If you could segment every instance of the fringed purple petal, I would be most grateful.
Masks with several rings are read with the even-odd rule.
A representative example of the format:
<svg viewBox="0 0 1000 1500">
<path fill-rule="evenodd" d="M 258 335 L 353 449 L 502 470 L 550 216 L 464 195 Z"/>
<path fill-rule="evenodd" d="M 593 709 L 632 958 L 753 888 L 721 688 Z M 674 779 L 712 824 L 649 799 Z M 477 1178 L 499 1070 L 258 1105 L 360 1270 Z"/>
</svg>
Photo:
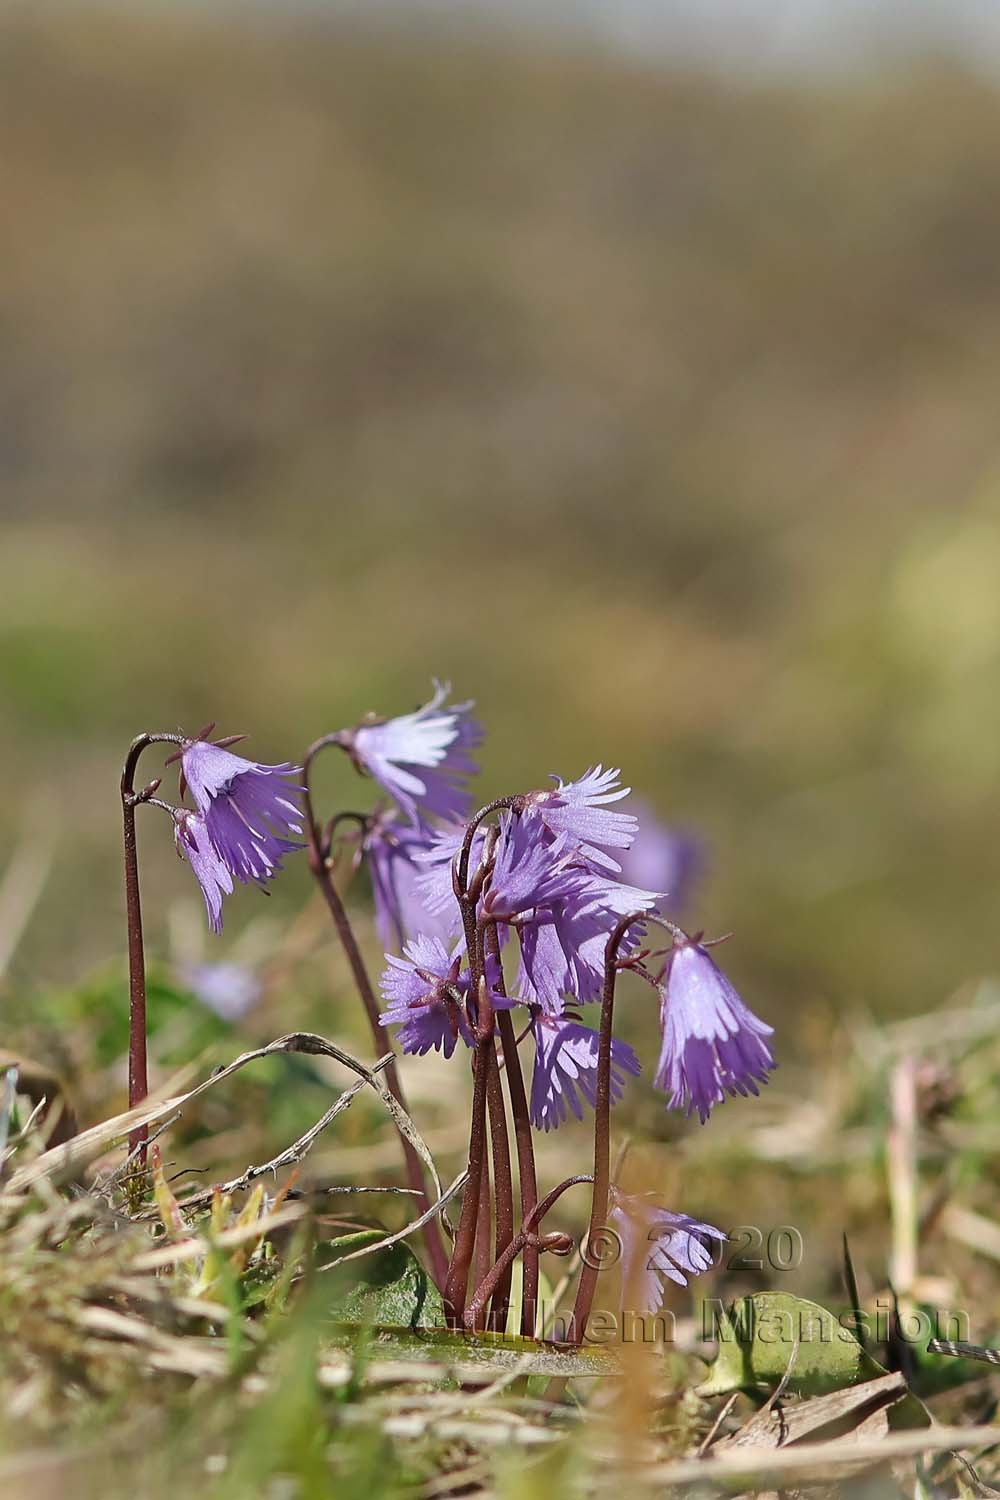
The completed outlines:
<svg viewBox="0 0 1000 1500">
<path fill-rule="evenodd" d="M 572 1114 L 578 1121 L 584 1117 L 584 1104 L 595 1107 L 599 1033 L 572 1017 L 552 1017 L 540 1012 L 533 1017 L 532 1028 L 536 1050 L 530 1102 L 532 1123 L 545 1131 L 556 1128 Z M 632 1048 L 617 1039 L 613 1039 L 611 1051 L 611 1103 L 617 1103 L 623 1091 L 627 1075 L 637 1076 L 641 1068 Z"/>
<path fill-rule="evenodd" d="M 648 1194 L 627 1195 L 612 1186 L 609 1224 L 620 1236 L 622 1246 L 621 1271 L 623 1301 L 627 1307 L 631 1301 L 639 1304 L 629 1310 L 654 1315 L 662 1304 L 664 1278 L 685 1287 L 691 1278 L 710 1268 L 714 1261 L 711 1242 L 724 1242 L 728 1237 L 723 1231 L 688 1216 L 664 1209 Z"/>
<path fill-rule="evenodd" d="M 559 778 L 556 790 L 533 793 L 529 799 L 528 815 L 541 821 L 553 836 L 567 835 L 573 842 L 578 854 L 596 867 L 614 873 L 620 872 L 621 867 L 617 860 L 603 852 L 607 848 L 628 849 L 637 832 L 637 819 L 630 814 L 609 810 L 608 805 L 629 796 L 630 788 L 619 786 L 620 771 L 596 765 L 576 781 L 565 783 Z"/>
<path fill-rule="evenodd" d="M 714 1106 L 728 1095 L 755 1094 L 775 1064 L 767 1039 L 774 1030 L 751 1012 L 703 946 L 690 942 L 677 945 L 671 952 L 661 999 L 662 1043 L 655 1084 L 669 1094 L 669 1107 L 697 1113 L 703 1124 Z"/>
<path fill-rule="evenodd" d="M 482 728 L 469 715 L 470 703 L 444 707 L 450 688 L 438 683 L 431 701 L 415 712 L 345 732 L 342 739 L 360 767 L 377 780 L 415 824 L 430 816 L 450 821 L 465 815 L 471 800 L 463 782 L 478 769 L 468 752 L 482 741 Z"/>
<path fill-rule="evenodd" d="M 180 810 L 175 816 L 175 841 L 178 852 L 190 865 L 197 879 L 204 898 L 211 930 L 218 934 L 222 929 L 222 908 L 223 896 L 233 893 L 233 875 L 215 850 L 204 820 L 196 813 Z"/>
</svg>

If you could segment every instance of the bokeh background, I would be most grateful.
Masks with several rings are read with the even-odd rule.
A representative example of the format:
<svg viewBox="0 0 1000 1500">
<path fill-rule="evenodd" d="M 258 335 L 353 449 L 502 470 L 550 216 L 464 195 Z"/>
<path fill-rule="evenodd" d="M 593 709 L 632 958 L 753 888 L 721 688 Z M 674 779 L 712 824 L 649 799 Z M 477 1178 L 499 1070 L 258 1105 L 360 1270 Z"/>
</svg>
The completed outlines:
<svg viewBox="0 0 1000 1500">
<path fill-rule="evenodd" d="M 926 1011 L 995 968 L 1000 720 L 1000 72 L 963 7 L 965 52 L 941 33 L 884 27 L 885 6 L 868 15 L 878 46 L 782 45 L 765 12 L 693 28 L 637 5 L 619 36 L 603 6 L 588 7 L 589 29 L 515 7 L 475 6 L 464 24 L 446 8 L 8 5 L 0 11 L 1 272 L 0 277 L 0 859 L 30 840 L 53 855 L 46 886 L 5 979 L 22 1018 L 38 993 L 122 961 L 117 775 L 127 741 L 141 728 L 246 730 L 260 759 L 294 758 L 316 733 L 421 702 L 434 674 L 477 700 L 486 728 L 484 797 L 611 762 L 669 820 L 701 831 L 710 854 L 696 921 L 736 933 L 726 964 L 748 998 L 781 1028 L 779 1052 L 791 1064 L 827 1046 L 845 1017 Z M 150 949 L 165 953 L 172 904 L 198 899 L 154 821 L 142 828 Z M 309 896 L 303 860 L 277 889 L 268 915 L 291 918 Z M 252 891 L 228 903 L 226 944 L 263 909 Z M 370 793 L 333 765 L 323 796 L 353 803 Z"/>
</svg>

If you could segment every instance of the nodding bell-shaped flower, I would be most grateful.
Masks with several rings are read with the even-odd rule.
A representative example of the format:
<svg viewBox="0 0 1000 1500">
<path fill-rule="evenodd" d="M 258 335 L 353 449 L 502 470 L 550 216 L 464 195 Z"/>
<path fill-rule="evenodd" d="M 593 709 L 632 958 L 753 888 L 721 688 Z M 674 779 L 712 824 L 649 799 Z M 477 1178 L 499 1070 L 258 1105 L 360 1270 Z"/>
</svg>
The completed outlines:
<svg viewBox="0 0 1000 1500">
<path fill-rule="evenodd" d="M 572 1015 L 554 1017 L 538 1009 L 531 1020 L 536 1052 L 530 1099 L 531 1119 L 536 1128 L 547 1131 L 556 1128 L 572 1115 L 579 1121 L 584 1118 L 584 1104 L 595 1107 L 596 1097 L 599 1033 Z M 612 1104 L 617 1103 L 624 1089 L 627 1075 L 637 1076 L 641 1070 L 635 1052 L 625 1043 L 615 1037 L 611 1045 L 610 1095 Z"/>
<path fill-rule="evenodd" d="M 284 856 L 303 845 L 284 836 L 287 832 L 301 834 L 301 810 L 296 798 L 302 789 L 294 780 L 300 769 L 288 763 L 268 765 L 250 761 L 206 739 L 186 740 L 180 753 L 182 781 L 190 790 L 212 849 L 233 876 L 245 883 L 253 881 L 263 884 L 280 870 Z"/>
<path fill-rule="evenodd" d="M 469 714 L 471 703 L 445 707 L 450 685 L 436 683 L 434 696 L 426 705 L 409 714 L 339 732 L 336 742 L 348 751 L 357 767 L 375 779 L 415 824 L 430 816 L 452 821 L 465 815 L 471 801 L 464 782 L 479 769 L 468 753 L 480 743 L 484 735 L 480 726 Z"/>
<path fill-rule="evenodd" d="M 399 953 L 406 941 L 421 935 L 434 936 L 445 940 L 460 929 L 460 915 L 453 894 L 448 890 L 449 902 L 431 910 L 423 888 L 426 871 L 424 859 L 433 844 L 434 834 L 426 825 L 412 825 L 396 813 L 376 812 L 369 821 L 363 839 L 362 850 L 371 878 L 377 932 L 384 951 Z"/>
<path fill-rule="evenodd" d="M 666 1279 L 684 1288 L 693 1277 L 709 1269 L 715 1261 L 711 1241 L 724 1242 L 728 1237 L 723 1231 L 684 1214 L 672 1212 L 659 1205 L 652 1194 L 625 1194 L 612 1185 L 610 1196 L 609 1226 L 619 1235 L 621 1246 L 621 1281 L 623 1306 L 634 1313 L 655 1314 L 662 1304 Z"/>
<path fill-rule="evenodd" d="M 775 1064 L 767 1039 L 774 1030 L 752 1013 L 701 943 L 690 939 L 676 944 L 670 951 L 660 989 L 662 1043 L 655 1085 L 669 1094 L 669 1107 L 697 1113 L 702 1123 L 727 1094 L 756 1095 Z"/>
<path fill-rule="evenodd" d="M 604 768 L 599 763 L 578 779 L 567 783 L 556 777 L 557 788 L 529 793 L 524 799 L 526 816 L 539 820 L 554 838 L 565 835 L 573 844 L 578 855 L 592 866 L 615 873 L 620 873 L 621 865 L 603 850 L 610 848 L 627 850 L 635 838 L 638 827 L 637 819 L 630 814 L 609 810 L 608 806 L 629 796 L 630 788 L 619 786 L 620 770 Z"/>
<path fill-rule="evenodd" d="M 381 988 L 386 1007 L 380 1018 L 383 1025 L 399 1027 L 399 1041 L 405 1053 L 424 1054 L 432 1049 L 441 1051 L 446 1058 L 452 1055 L 459 1037 L 468 1045 L 474 1045 L 463 1003 L 469 987 L 468 975 L 461 972 L 462 951 L 450 954 L 440 938 L 419 935 L 404 945 L 403 957 L 386 954 L 387 966 L 381 977 Z"/>
</svg>

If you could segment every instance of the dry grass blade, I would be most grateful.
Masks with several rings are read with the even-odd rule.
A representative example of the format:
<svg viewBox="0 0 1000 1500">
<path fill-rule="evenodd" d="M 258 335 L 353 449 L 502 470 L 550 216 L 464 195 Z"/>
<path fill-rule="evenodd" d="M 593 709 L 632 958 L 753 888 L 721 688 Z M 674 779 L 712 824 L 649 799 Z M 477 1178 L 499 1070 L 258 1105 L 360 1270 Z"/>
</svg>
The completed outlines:
<svg viewBox="0 0 1000 1500">
<path fill-rule="evenodd" d="M 442 1194 L 438 1187 L 440 1195 L 423 1214 L 399 1230 L 372 1244 L 363 1247 L 337 1259 L 320 1269 L 328 1270 L 342 1267 L 346 1262 L 366 1256 L 388 1248 L 416 1232 L 443 1210 L 448 1201 L 463 1187 L 468 1176 L 467 1169 L 463 1171 Z"/>
<path fill-rule="evenodd" d="M 738 1432 L 716 1444 L 712 1456 L 740 1449 L 784 1446 L 818 1434 L 823 1429 L 849 1421 L 856 1429 L 876 1412 L 885 1417 L 886 1409 L 907 1394 L 907 1384 L 901 1372 L 894 1372 L 882 1377 L 805 1401 L 786 1405 L 770 1402 L 760 1412 L 756 1412 Z"/>
<path fill-rule="evenodd" d="M 188 1337 L 180 1338 L 164 1332 L 142 1319 L 104 1307 L 88 1306 L 79 1311 L 77 1323 L 90 1332 L 122 1342 L 150 1352 L 157 1368 L 168 1369 L 194 1377 L 217 1378 L 226 1375 L 228 1367 L 225 1350 L 217 1345 L 212 1348 L 206 1340 Z"/>
<path fill-rule="evenodd" d="M 297 1053 L 331 1058 L 354 1072 L 382 1100 L 397 1126 L 414 1146 L 431 1173 L 439 1200 L 441 1196 L 441 1184 L 429 1150 L 409 1116 L 392 1096 L 377 1073 L 392 1058 L 389 1053 L 370 1068 L 333 1043 L 315 1033 L 295 1032 L 283 1036 L 262 1047 L 246 1052 L 185 1093 L 129 1110 L 78 1134 L 60 1146 L 54 1147 L 14 1173 L 8 1185 L 10 1193 L 22 1192 L 46 1177 L 60 1177 L 79 1170 L 111 1143 L 128 1134 L 138 1126 L 155 1124 L 215 1087 L 252 1062 L 281 1053 Z M 309 1146 L 328 1121 L 325 1117 L 307 1135 Z M 268 1170 L 268 1163 L 255 1174 Z"/>
<path fill-rule="evenodd" d="M 271 1214 L 241 1225 L 236 1225 L 212 1236 L 210 1243 L 217 1249 L 229 1249 L 260 1238 L 278 1228 L 292 1224 L 307 1216 L 309 1210 L 302 1204 L 290 1204 Z M 140 1272 L 154 1271 L 205 1255 L 207 1240 L 203 1236 L 168 1245 L 139 1255 L 130 1264 L 130 1269 Z"/>
<path fill-rule="evenodd" d="M 246 1189 L 259 1177 L 273 1173 L 284 1167 L 297 1164 L 307 1153 L 318 1136 L 350 1105 L 366 1084 L 364 1079 L 348 1088 L 323 1115 L 296 1141 L 265 1163 L 248 1166 L 243 1173 L 221 1185 L 196 1192 L 178 1201 L 178 1208 L 184 1211 L 196 1209 L 210 1204 L 217 1192 L 225 1196 Z M 382 1059 L 376 1067 L 385 1066 L 386 1059 Z"/>
<path fill-rule="evenodd" d="M 948 1427 L 892 1433 L 876 1438 L 850 1436 L 827 1443 L 806 1443 L 774 1449 L 749 1448 L 700 1459 L 683 1459 L 633 1472 L 633 1481 L 662 1488 L 715 1486 L 721 1489 L 732 1489 L 739 1484 L 757 1490 L 769 1488 L 785 1489 L 795 1484 L 834 1482 L 846 1474 L 871 1465 L 933 1453 L 986 1449 L 1000 1445 L 1000 1427 Z"/>
</svg>

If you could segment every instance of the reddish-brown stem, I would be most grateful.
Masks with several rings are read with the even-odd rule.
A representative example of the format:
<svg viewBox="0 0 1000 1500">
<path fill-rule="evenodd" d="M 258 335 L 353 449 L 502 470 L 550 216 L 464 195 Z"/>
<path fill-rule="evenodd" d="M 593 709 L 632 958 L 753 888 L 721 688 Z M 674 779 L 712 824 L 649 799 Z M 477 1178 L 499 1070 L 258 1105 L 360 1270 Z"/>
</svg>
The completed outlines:
<svg viewBox="0 0 1000 1500">
<path fill-rule="evenodd" d="M 474 1081 L 468 1162 L 468 1178 L 463 1194 L 462 1207 L 451 1260 L 446 1279 L 444 1297 L 445 1311 L 450 1323 L 460 1327 L 465 1308 L 468 1278 L 473 1251 L 479 1210 L 482 1171 L 485 1154 L 487 1084 L 488 1070 L 484 1062 L 485 1048 L 494 1046 L 491 1037 L 477 1043 L 473 1064 Z"/>
<path fill-rule="evenodd" d="M 518 1161 L 520 1202 L 522 1219 L 529 1218 L 537 1204 L 537 1181 L 530 1116 L 512 1018 L 507 1010 L 498 1010 L 496 1016 L 503 1052 Z M 533 1337 L 535 1333 L 539 1279 L 539 1259 L 537 1247 L 527 1245 L 523 1257 L 523 1276 L 521 1330 L 522 1336 Z M 500 993 L 506 994 L 498 934 L 494 923 L 486 929 L 486 949 L 493 958 L 497 969 L 496 983 Z"/>
<path fill-rule="evenodd" d="M 180 735 L 143 733 L 136 737 L 129 748 L 122 772 L 120 786 L 123 815 L 123 842 L 129 972 L 129 1027 L 128 1082 L 129 1107 L 133 1108 L 142 1103 L 148 1095 L 146 985 L 135 817 L 136 807 L 150 796 L 157 783 L 144 794 L 135 792 L 135 775 L 140 755 L 150 744 L 162 742 L 183 744 Z M 144 1145 L 149 1131 L 143 1126 L 133 1131 L 129 1138 L 129 1152 Z M 139 1171 L 145 1168 L 146 1158 L 144 1148 L 138 1158 Z"/>
<path fill-rule="evenodd" d="M 610 1177 L 611 1046 L 613 1033 L 613 1016 L 619 947 L 629 927 L 644 917 L 645 913 L 635 912 L 623 916 L 612 931 L 606 944 L 595 1102 L 595 1135 L 592 1203 L 588 1239 L 595 1240 L 605 1226 L 608 1212 Z M 583 1340 L 594 1297 L 600 1267 L 596 1258 L 585 1256 L 574 1306 L 572 1328 L 578 1345 Z"/>
<path fill-rule="evenodd" d="M 366 966 L 344 905 L 333 881 L 329 867 L 327 842 L 315 818 L 310 783 L 311 766 L 316 754 L 325 746 L 338 743 L 336 736 L 326 736 L 313 744 L 304 756 L 303 767 L 304 804 L 310 868 L 324 897 L 343 948 L 365 1011 L 377 1056 L 394 1050 L 379 1018 L 380 1012 Z M 424 1227 L 423 1233 L 433 1279 L 439 1290 L 443 1289 L 448 1268 L 448 1260 L 437 1220 L 431 1220 Z M 426 1209 L 430 1203 L 426 1190 L 422 1161 L 411 1143 L 400 1130 L 399 1137 L 403 1151 L 408 1185 L 419 1194 L 420 1209 Z M 386 1082 L 390 1092 L 405 1109 L 405 1100 L 396 1065 L 394 1061 L 385 1068 Z"/>
<path fill-rule="evenodd" d="M 493 1218 L 488 1155 L 484 1153 L 480 1177 L 480 1186 L 473 1266 L 473 1280 L 477 1285 L 488 1272 L 493 1260 L 491 1241 L 492 1218 Z"/>
<path fill-rule="evenodd" d="M 146 993 L 144 951 L 136 837 L 134 776 L 139 755 L 149 742 L 149 735 L 137 736 L 130 748 L 121 779 L 125 891 L 128 941 L 129 981 L 129 1026 L 128 1087 L 129 1107 L 134 1108 L 146 1098 L 148 1093 Z M 129 1135 L 129 1151 L 145 1143 L 148 1135 L 147 1127 L 139 1127 Z M 143 1149 L 138 1164 L 141 1171 L 145 1166 L 145 1153 Z"/>
<path fill-rule="evenodd" d="M 516 806 L 520 799 L 516 796 L 508 796 L 495 799 L 478 810 L 468 822 L 460 852 L 457 869 L 457 877 L 460 890 L 465 893 L 468 889 L 468 867 L 472 844 L 476 831 L 483 820 L 493 812 L 508 809 Z"/>
<path fill-rule="evenodd" d="M 572 1242 L 568 1237 L 560 1235 L 540 1237 L 535 1231 L 547 1212 L 567 1189 L 580 1183 L 593 1181 L 588 1173 L 566 1179 L 550 1191 L 541 1203 L 536 1204 L 530 1215 L 524 1217 L 521 1228 L 497 1259 L 487 1274 L 481 1278 L 464 1314 L 465 1327 L 471 1330 L 476 1327 L 487 1302 L 503 1279 L 510 1279 L 514 1261 L 519 1253 L 532 1251 L 537 1258 L 542 1249 L 571 1248 Z"/>
<path fill-rule="evenodd" d="M 487 1097 L 489 1111 L 495 1186 L 495 1257 L 499 1258 L 514 1237 L 514 1211 L 511 1160 L 505 1108 L 495 1048 L 492 1044 L 486 1058 L 489 1070 L 487 1081 Z M 490 1326 L 500 1332 L 505 1331 L 509 1308 L 511 1277 L 509 1272 L 496 1286 L 490 1318 Z M 476 1282 L 481 1279 L 477 1269 Z"/>
</svg>

